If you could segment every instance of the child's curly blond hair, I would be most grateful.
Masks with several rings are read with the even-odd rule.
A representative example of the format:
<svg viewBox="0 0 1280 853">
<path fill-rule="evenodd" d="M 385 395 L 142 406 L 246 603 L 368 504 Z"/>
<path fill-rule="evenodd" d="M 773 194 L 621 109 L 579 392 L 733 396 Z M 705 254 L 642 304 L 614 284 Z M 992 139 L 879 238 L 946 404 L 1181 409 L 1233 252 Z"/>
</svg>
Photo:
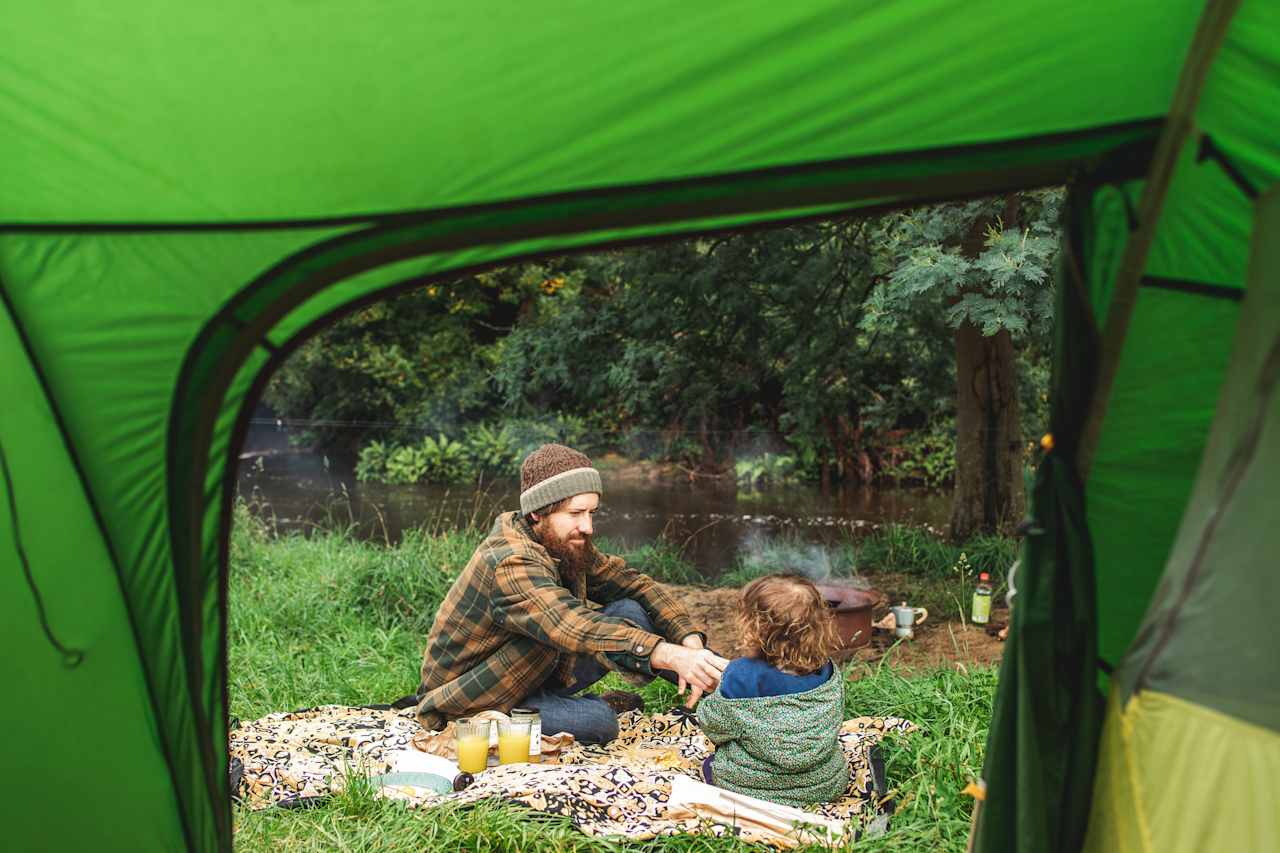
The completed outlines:
<svg viewBox="0 0 1280 853">
<path fill-rule="evenodd" d="M 763 658 L 771 666 L 798 674 L 810 674 L 824 666 L 838 646 L 832 612 L 815 585 L 808 578 L 793 574 L 772 574 L 757 579 L 742 590 L 740 611 L 737 618 L 742 648 L 747 656 Z"/>
</svg>

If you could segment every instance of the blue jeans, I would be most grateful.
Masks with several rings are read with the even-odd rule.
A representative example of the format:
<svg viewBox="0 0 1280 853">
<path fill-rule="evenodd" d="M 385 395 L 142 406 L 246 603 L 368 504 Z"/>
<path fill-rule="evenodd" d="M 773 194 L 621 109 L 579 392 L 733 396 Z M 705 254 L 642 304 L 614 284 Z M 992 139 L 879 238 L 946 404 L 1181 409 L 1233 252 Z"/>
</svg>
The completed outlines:
<svg viewBox="0 0 1280 853">
<path fill-rule="evenodd" d="M 572 695 L 599 681 L 609 671 L 591 656 L 580 655 L 575 664 L 570 685 L 562 685 L 553 677 L 542 685 L 539 690 L 520 702 L 517 706 L 539 710 L 541 717 L 542 731 L 547 734 L 569 732 L 579 741 L 590 744 L 605 744 L 618 736 L 617 714 L 605 701 L 594 695 L 580 696 Z M 621 599 L 607 605 L 599 612 L 603 615 L 622 618 L 644 631 L 657 633 L 649 616 L 642 606 L 632 599 Z"/>
</svg>

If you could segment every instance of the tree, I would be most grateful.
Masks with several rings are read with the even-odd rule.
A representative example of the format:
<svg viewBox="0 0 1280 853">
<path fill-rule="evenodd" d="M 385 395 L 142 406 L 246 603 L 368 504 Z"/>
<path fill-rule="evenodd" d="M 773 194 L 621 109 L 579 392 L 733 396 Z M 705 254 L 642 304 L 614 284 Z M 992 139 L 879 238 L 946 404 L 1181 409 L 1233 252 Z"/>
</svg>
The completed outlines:
<svg viewBox="0 0 1280 853">
<path fill-rule="evenodd" d="M 264 393 L 264 400 L 281 416 L 310 422 L 299 434 L 302 440 L 330 449 L 350 452 L 370 437 L 399 438 L 442 430 L 478 411 L 490 411 L 499 404 L 490 379 L 503 341 L 522 314 L 528 314 L 537 300 L 550 298 L 567 283 L 551 262 L 507 267 L 433 284 L 360 308 L 309 339 L 275 372 Z"/>
<path fill-rule="evenodd" d="M 861 329 L 865 302 L 872 289 L 872 248 L 867 221 L 835 220 L 661 244 L 579 258 L 584 283 L 576 299 L 538 305 L 539 315 L 522 324 L 507 342 L 497 378 L 507 400 L 556 401 L 586 410 L 607 407 L 620 422 L 695 434 L 690 463 L 708 470 L 726 470 L 749 430 L 783 434 L 805 469 L 816 471 L 824 483 L 839 478 L 869 481 L 877 471 L 871 448 L 873 434 L 921 411 L 921 399 L 932 401 L 949 355 L 935 330 L 901 317 L 902 334 L 886 335 Z"/>
<path fill-rule="evenodd" d="M 1019 395 L 1016 364 L 1018 344 L 1047 335 L 1053 317 L 1051 270 L 1057 253 L 1060 192 L 1048 191 L 917 209 L 883 218 L 880 231 L 884 280 L 872 296 L 868 327 L 890 326 L 906 307 L 930 303 L 943 311 L 954 332 L 956 375 L 956 473 L 950 535 L 961 541 L 980 531 L 992 531 L 1021 517 L 1025 503 L 1021 472 L 1025 443 L 1019 416 Z"/>
</svg>

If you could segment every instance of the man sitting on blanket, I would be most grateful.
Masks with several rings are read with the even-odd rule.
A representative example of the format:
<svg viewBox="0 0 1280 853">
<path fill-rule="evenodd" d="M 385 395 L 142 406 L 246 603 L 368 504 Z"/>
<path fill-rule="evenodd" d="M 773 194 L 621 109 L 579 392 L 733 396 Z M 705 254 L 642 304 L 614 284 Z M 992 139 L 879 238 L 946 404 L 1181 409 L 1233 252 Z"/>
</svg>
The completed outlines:
<svg viewBox="0 0 1280 853">
<path fill-rule="evenodd" d="M 568 732 L 584 743 L 606 743 L 618 735 L 615 710 L 598 696 L 574 696 L 612 669 L 665 677 L 690 691 L 688 707 L 715 688 L 728 661 L 703 647 L 705 640 L 681 605 L 649 577 L 627 566 L 620 557 L 601 554 L 592 543 L 592 518 L 600 503 L 601 477 L 586 456 L 563 445 L 547 444 L 530 453 L 521 466 L 520 512 L 503 513 L 453 585 L 437 613 L 426 644 L 418 693 L 418 718 L 426 729 L 440 729 L 447 720 L 488 709 L 534 708 L 540 711 L 544 733 Z"/>
</svg>

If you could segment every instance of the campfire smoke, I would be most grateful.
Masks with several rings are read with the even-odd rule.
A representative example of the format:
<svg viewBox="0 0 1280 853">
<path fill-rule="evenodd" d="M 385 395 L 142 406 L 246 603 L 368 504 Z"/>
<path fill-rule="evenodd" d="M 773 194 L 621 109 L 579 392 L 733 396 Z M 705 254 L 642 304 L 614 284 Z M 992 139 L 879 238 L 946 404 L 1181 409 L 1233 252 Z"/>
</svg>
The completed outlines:
<svg viewBox="0 0 1280 853">
<path fill-rule="evenodd" d="M 808 543 L 780 537 L 771 537 L 754 530 L 744 540 L 739 549 L 740 562 L 745 567 L 760 573 L 789 572 L 804 575 L 816 583 L 827 581 L 836 573 L 837 560 L 832 553 L 832 549 L 820 544 Z"/>
</svg>

